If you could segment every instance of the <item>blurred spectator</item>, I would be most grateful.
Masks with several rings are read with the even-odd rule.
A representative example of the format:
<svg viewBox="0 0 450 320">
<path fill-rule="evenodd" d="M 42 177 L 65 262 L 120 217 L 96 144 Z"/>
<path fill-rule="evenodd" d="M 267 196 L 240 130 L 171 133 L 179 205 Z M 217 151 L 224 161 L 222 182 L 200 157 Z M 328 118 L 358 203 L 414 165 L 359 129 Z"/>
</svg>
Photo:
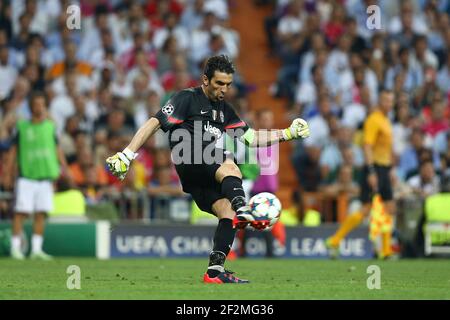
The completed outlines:
<svg viewBox="0 0 450 320">
<path fill-rule="evenodd" d="M 434 101 L 442 100 L 442 94 L 440 90 L 436 81 L 436 70 L 432 67 L 428 66 L 423 69 L 424 71 L 424 85 L 416 92 L 416 96 L 414 98 L 414 103 L 417 109 L 421 110 L 426 113 L 429 112 L 430 108 Z"/>
<path fill-rule="evenodd" d="M 0 99 L 3 99 L 9 95 L 13 87 L 18 73 L 16 69 L 10 64 L 10 53 L 9 49 L 7 45 L 2 45 L 0 48 Z"/>
<path fill-rule="evenodd" d="M 399 157 L 405 150 L 409 144 L 409 138 L 411 131 L 411 117 L 408 102 L 403 100 L 402 96 L 405 97 L 405 95 L 401 95 L 397 100 L 397 104 L 395 108 L 395 115 L 393 127 L 393 134 L 396 138 L 393 142 L 394 156 Z"/>
<path fill-rule="evenodd" d="M 77 155 L 76 153 L 77 151 L 75 143 L 75 139 L 76 135 L 80 132 L 79 127 L 79 117 L 73 115 L 67 119 L 64 130 L 60 136 L 59 141 L 61 148 L 67 159 L 68 163 L 72 163 L 76 159 Z"/>
<path fill-rule="evenodd" d="M 18 117 L 22 119 L 30 119 L 31 115 L 28 103 L 28 96 L 30 92 L 30 86 L 29 82 L 25 77 L 19 76 L 16 81 L 9 100 L 10 108 L 12 108 Z"/>
<path fill-rule="evenodd" d="M 107 188 L 105 183 L 101 175 L 98 175 L 99 171 L 98 167 L 91 163 L 86 165 L 83 169 L 83 174 L 85 178 L 84 182 L 79 186 L 82 191 L 88 205 L 96 204 L 105 199 L 107 195 Z M 103 169 L 103 175 L 107 174 Z"/>
<path fill-rule="evenodd" d="M 350 198 L 356 198 L 359 194 L 359 186 L 353 177 L 353 169 L 351 165 L 344 165 L 339 168 L 336 181 L 333 183 L 326 185 L 324 185 L 321 189 L 325 196 L 333 198 L 337 198 L 341 194 L 346 194 Z"/>
<path fill-rule="evenodd" d="M 439 87 L 444 94 L 445 95 L 447 95 L 447 101 L 450 90 L 450 55 L 447 51 L 447 55 L 445 64 L 442 66 L 437 75 L 437 82 Z"/>
<path fill-rule="evenodd" d="M 194 62 L 197 66 L 207 54 L 209 40 L 210 36 L 213 31 L 218 30 L 218 24 L 216 15 L 212 12 L 205 12 L 202 25 L 192 31 L 191 36 L 190 52 L 189 55 L 190 59 Z"/>
<path fill-rule="evenodd" d="M 20 15 L 19 20 L 19 26 L 17 31 L 15 31 L 13 36 L 11 39 L 11 46 L 14 50 L 19 52 L 19 53 L 24 51 L 27 45 L 27 42 L 31 35 L 30 28 L 31 18 L 30 14 L 26 13 L 24 13 Z"/>
<path fill-rule="evenodd" d="M 169 167 L 171 175 L 170 175 L 172 182 L 176 182 L 179 181 L 178 175 L 176 172 L 175 167 L 172 162 L 171 159 L 171 153 L 169 148 L 159 147 L 160 148 L 155 148 L 154 153 L 154 167 L 155 169 L 159 167 Z"/>
<path fill-rule="evenodd" d="M 428 134 L 433 138 L 438 134 L 443 131 L 449 130 L 449 113 L 445 117 L 445 112 L 444 105 L 442 101 L 438 99 L 437 101 L 433 101 L 431 108 L 431 115 L 429 119 L 425 123 L 422 129 L 424 133 Z"/>
<path fill-rule="evenodd" d="M 134 130 L 134 123 L 132 119 L 126 113 L 122 108 L 118 107 L 112 110 L 106 117 L 100 119 L 96 125 L 96 130 L 95 128 L 96 135 L 102 132 L 107 131 L 110 133 L 114 133 L 120 136 L 124 140 L 128 139 L 133 134 Z"/>
<path fill-rule="evenodd" d="M 188 30 L 183 26 L 178 24 L 178 18 L 177 14 L 168 12 L 164 17 L 164 27 L 158 28 L 155 32 L 153 36 L 153 44 L 156 49 L 161 49 L 166 39 L 170 36 L 175 37 L 178 49 L 183 50 L 187 50 L 189 46 L 189 37 Z"/>
<path fill-rule="evenodd" d="M 345 17 L 346 15 L 345 8 L 339 4 L 335 3 L 332 9 L 331 16 L 329 20 L 325 25 L 324 29 L 325 35 L 328 43 L 332 46 L 336 45 L 338 43 L 338 39 L 344 34 L 345 28 Z"/>
<path fill-rule="evenodd" d="M 330 89 L 334 95 L 339 94 L 339 87 L 335 85 L 340 82 L 342 76 L 345 72 L 349 70 L 350 66 L 350 56 L 349 56 L 351 45 L 351 40 L 350 36 L 346 34 L 342 34 L 337 40 L 337 45 L 330 53 L 328 57 L 327 62 L 325 68 L 326 79 L 325 80 L 327 85 Z"/>
<path fill-rule="evenodd" d="M 278 37 L 282 44 L 288 44 L 294 37 L 300 33 L 304 25 L 305 14 L 303 11 L 304 4 L 303 0 L 294 0 L 289 3 L 286 10 L 286 14 L 281 18 L 278 24 Z"/>
<path fill-rule="evenodd" d="M 98 185 L 104 186 L 108 184 L 108 179 L 107 174 L 103 166 L 95 166 L 94 164 L 92 152 L 88 149 L 83 149 L 85 150 L 78 151 L 76 157 L 76 161 L 72 163 L 69 167 L 74 182 L 76 186 L 80 188 L 84 187 L 89 179 L 87 174 L 92 173 L 92 167 L 96 168 L 94 171 L 95 183 Z"/>
<path fill-rule="evenodd" d="M 199 84 L 189 73 L 186 60 L 182 54 L 178 54 L 172 58 L 170 71 L 169 69 L 161 75 L 161 79 L 162 85 L 167 95 L 172 95 L 176 88 L 180 88 L 193 87 Z"/>
<path fill-rule="evenodd" d="M 439 159 L 438 154 L 429 149 L 425 145 L 425 139 L 423 133 L 418 129 L 416 129 L 411 132 L 410 137 L 410 145 L 400 156 L 398 166 L 398 174 L 399 178 L 405 181 L 407 179 L 418 172 L 421 161 L 429 160 L 435 163 L 438 168 L 439 166 Z"/>
<path fill-rule="evenodd" d="M 135 63 L 134 67 L 130 69 L 128 73 L 126 78 L 128 82 L 133 84 L 133 95 L 145 96 L 147 90 L 153 90 L 157 91 L 159 95 L 162 95 L 164 91 L 160 83 L 158 75 L 154 69 L 149 63 L 146 58 L 145 54 L 141 49 L 135 53 Z"/>
<path fill-rule="evenodd" d="M 154 177 L 150 183 L 148 190 L 149 195 L 153 197 L 162 196 L 183 196 L 184 194 L 180 184 L 172 179 L 172 171 L 170 166 L 164 166 L 162 167 L 157 167 L 154 174 Z"/>
<path fill-rule="evenodd" d="M 314 134 L 309 139 L 305 140 L 305 145 L 309 146 L 313 145 L 320 148 L 324 146 L 327 142 L 329 138 L 329 127 L 327 121 L 328 117 L 332 114 L 331 105 L 330 99 L 326 95 L 322 95 L 318 101 L 318 113 L 313 116 L 308 120 L 309 126 Z"/>
<path fill-rule="evenodd" d="M 63 46 L 64 50 L 64 61 L 59 61 L 49 68 L 46 76 L 47 80 L 53 80 L 59 78 L 63 78 L 65 72 L 70 70 L 74 70 L 78 74 L 88 77 L 92 74 L 92 67 L 87 63 L 77 58 L 77 47 L 75 43 L 71 41 L 66 41 Z"/>
<path fill-rule="evenodd" d="M 92 53 L 89 61 L 92 66 L 99 68 L 105 66 L 108 54 L 112 54 L 114 56 L 117 54 L 114 43 L 114 40 L 111 31 L 107 29 L 101 29 L 100 31 L 101 47 L 96 48 Z"/>
<path fill-rule="evenodd" d="M 181 23 L 189 32 L 197 28 L 202 24 L 205 0 L 194 0 L 192 1 L 188 1 L 184 10 L 181 17 Z"/>
<path fill-rule="evenodd" d="M 79 128 L 91 135 L 93 132 L 94 123 L 97 117 L 97 107 L 94 102 L 88 100 L 86 96 L 82 94 L 79 94 L 74 97 L 73 103 L 74 101 L 74 113 L 79 119 Z"/>
<path fill-rule="evenodd" d="M 178 47 L 177 40 L 174 36 L 170 35 L 165 39 L 164 43 L 161 48 L 157 54 L 157 69 L 158 74 L 162 75 L 166 72 L 170 72 L 172 68 L 174 70 L 176 65 L 175 61 L 178 59 L 184 59 L 184 57 L 179 51 Z"/>
<path fill-rule="evenodd" d="M 386 78 L 384 84 L 386 88 L 391 89 L 398 89 L 403 90 L 414 93 L 415 90 L 423 84 L 423 77 L 422 70 L 418 66 L 410 65 L 409 50 L 407 47 L 404 47 L 399 50 L 399 63 L 389 68 L 386 73 Z M 401 82 L 399 88 L 395 87 L 395 82 L 397 81 Z"/>
<path fill-rule="evenodd" d="M 133 34 L 133 46 L 127 51 L 122 54 L 119 58 L 121 65 L 128 71 L 136 65 L 137 61 L 137 57 L 139 54 L 143 55 L 142 59 L 146 61 L 150 66 L 155 67 L 156 65 L 156 57 L 155 53 L 151 48 L 150 44 L 147 42 L 146 35 L 139 31 Z M 140 66 L 142 67 L 144 61 L 140 61 Z"/>
<path fill-rule="evenodd" d="M 434 138 L 433 150 L 438 153 L 441 154 L 445 154 L 450 148 L 450 130 L 445 130 L 447 131 L 443 131 L 436 135 L 435 140 Z"/>
<path fill-rule="evenodd" d="M 351 52 L 353 53 L 362 54 L 360 55 L 366 54 L 367 44 L 365 39 L 360 35 L 359 34 L 357 26 L 357 22 L 356 18 L 349 16 L 348 16 L 345 21 L 345 32 L 350 36 L 351 42 Z"/>
<path fill-rule="evenodd" d="M 90 26 L 85 25 L 84 32 L 78 52 L 78 57 L 82 60 L 86 61 L 90 61 L 90 58 L 94 52 L 102 46 L 101 30 L 111 30 L 114 38 L 117 39 L 117 34 L 116 36 L 117 28 L 113 21 L 113 17 L 109 14 L 109 10 L 108 6 L 100 3 L 95 6 L 94 11 L 94 23 Z M 82 5 L 86 5 L 88 3 L 85 1 L 83 1 Z M 114 43 L 118 43 L 118 41 L 114 39 Z M 86 10 L 86 6 L 81 10 Z"/>
<path fill-rule="evenodd" d="M 384 37 L 381 33 L 376 33 L 370 40 L 371 53 L 368 58 L 369 62 L 369 66 L 374 72 L 376 74 L 378 83 L 384 83 L 384 79 L 385 71 L 387 68 L 387 61 L 388 53 L 385 47 L 384 42 Z M 397 48 L 397 43 L 393 42 L 390 48 Z"/>
<path fill-rule="evenodd" d="M 337 176 L 337 172 L 342 165 L 344 165 L 344 161 L 348 161 L 347 165 L 348 165 L 355 169 L 362 167 L 364 159 L 363 158 L 363 153 L 360 147 L 352 143 L 352 129 L 344 127 L 339 127 L 331 131 L 331 140 L 323 149 L 320 156 L 321 176 L 323 177 L 324 181 L 329 183 L 335 181 Z"/>
<path fill-rule="evenodd" d="M 126 103 L 131 104 L 126 109 L 133 110 L 132 114 L 134 115 L 134 123 L 136 128 L 140 127 L 153 115 L 158 111 L 161 105 L 160 101 L 161 101 L 160 97 L 156 91 L 150 90 L 145 98 L 145 100 L 137 102 L 132 98 Z"/>
<path fill-rule="evenodd" d="M 2 34 L 2 37 L 5 37 L 5 39 L 11 39 L 12 37 L 13 32 L 11 16 L 11 6 L 10 1 L 2 1 L 0 4 L 0 34 Z M 1 43 L 2 45 L 6 43 Z"/>
<path fill-rule="evenodd" d="M 183 10 L 182 6 L 175 0 L 151 0 L 147 2 L 145 9 L 146 15 L 150 17 L 150 22 L 151 26 L 155 28 L 161 28 L 164 24 L 164 18 L 167 14 L 171 13 L 175 14 L 179 17 Z"/>
<path fill-rule="evenodd" d="M 299 161 L 294 164 L 297 174 L 300 186 L 303 191 L 308 192 L 317 192 L 322 181 L 321 173 L 319 163 L 321 151 L 319 147 L 315 145 L 311 145 L 306 148 L 306 152 L 305 156 L 301 157 Z"/>
<path fill-rule="evenodd" d="M 311 69 L 311 73 L 312 75 L 311 80 L 308 80 L 301 82 L 296 95 L 297 110 L 297 114 L 303 114 L 307 115 L 317 106 L 318 98 L 318 90 L 324 86 L 324 74 L 323 76 L 324 69 L 319 65 L 314 65 Z"/>
<path fill-rule="evenodd" d="M 413 193 L 414 193 L 422 198 L 438 193 L 440 190 L 440 181 L 439 177 L 436 173 L 432 161 L 424 161 L 420 166 L 419 173 L 413 176 L 407 180 L 407 185 L 411 188 Z"/>
<path fill-rule="evenodd" d="M 389 33 L 399 35 L 399 38 L 408 39 L 408 36 L 412 33 L 421 34 L 425 34 L 428 30 L 425 18 L 413 1 L 409 0 L 400 2 L 399 15 L 394 16 L 390 21 L 388 29 Z"/>
<path fill-rule="evenodd" d="M 351 53 L 349 62 L 350 64 L 350 68 L 343 72 L 340 78 L 340 90 L 339 94 L 340 96 L 340 104 L 344 106 L 348 104 L 355 103 L 364 105 L 368 110 L 372 106 L 376 105 L 378 93 L 378 81 L 375 72 L 364 63 L 362 56 L 356 53 Z"/>
<path fill-rule="evenodd" d="M 438 67 L 438 59 L 435 53 L 428 48 L 428 43 L 426 35 L 418 35 L 414 40 L 413 46 L 414 50 L 412 54 L 412 64 L 418 64 L 423 70 L 427 67 L 432 67 L 435 71 Z"/>
<path fill-rule="evenodd" d="M 147 140 L 140 150 L 137 158 L 136 161 L 141 163 L 145 171 L 145 175 L 144 179 L 146 185 L 150 182 L 154 174 L 154 157 L 155 143 L 155 139 L 153 135 L 151 138 Z"/>
</svg>

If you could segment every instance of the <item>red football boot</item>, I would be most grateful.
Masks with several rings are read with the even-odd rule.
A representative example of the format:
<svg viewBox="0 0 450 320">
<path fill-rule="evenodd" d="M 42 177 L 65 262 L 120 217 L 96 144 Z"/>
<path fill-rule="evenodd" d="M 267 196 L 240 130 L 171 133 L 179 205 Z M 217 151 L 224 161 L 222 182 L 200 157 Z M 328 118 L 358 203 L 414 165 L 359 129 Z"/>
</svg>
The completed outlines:
<svg viewBox="0 0 450 320">
<path fill-rule="evenodd" d="M 248 206 L 243 206 L 237 210 L 233 220 L 233 227 L 237 228 L 238 229 L 243 229 L 247 227 L 254 219 L 253 215 L 251 214 L 250 207 Z"/>
<path fill-rule="evenodd" d="M 249 283 L 249 281 L 247 280 L 241 279 L 234 276 L 232 271 L 224 270 L 226 271 L 222 272 L 215 277 L 211 277 L 206 273 L 204 274 L 203 281 L 205 283 L 223 284 L 228 283 L 241 284 L 245 283 Z"/>
<path fill-rule="evenodd" d="M 250 223 L 251 227 L 252 227 L 257 230 L 263 230 L 270 226 L 270 221 L 268 220 L 255 220 Z"/>
</svg>

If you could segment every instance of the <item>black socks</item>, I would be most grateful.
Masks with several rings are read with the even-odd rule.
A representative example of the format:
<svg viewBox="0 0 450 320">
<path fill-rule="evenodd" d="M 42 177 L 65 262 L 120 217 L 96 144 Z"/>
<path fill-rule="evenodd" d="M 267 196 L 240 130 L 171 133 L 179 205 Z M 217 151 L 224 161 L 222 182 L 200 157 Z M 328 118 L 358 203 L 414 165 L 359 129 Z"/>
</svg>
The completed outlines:
<svg viewBox="0 0 450 320">
<path fill-rule="evenodd" d="M 219 220 L 219 223 L 214 236 L 213 250 L 210 254 L 209 264 L 207 273 L 210 277 L 214 277 L 225 270 L 223 267 L 227 256 L 231 248 L 235 235 L 236 230 L 233 226 L 231 219 L 224 218 Z M 236 211 L 240 208 L 246 205 L 245 197 L 245 193 L 242 186 L 242 180 L 235 176 L 226 176 L 221 183 L 221 192 L 230 202 L 233 210 Z"/>
<path fill-rule="evenodd" d="M 224 218 L 220 219 L 214 236 L 213 245 L 213 250 L 210 254 L 209 264 L 207 273 L 210 277 L 214 277 L 225 270 L 223 268 L 225 261 L 226 257 L 230 251 L 235 235 L 235 228 L 233 228 L 232 221 L 231 219 Z"/>
<path fill-rule="evenodd" d="M 224 196 L 229 200 L 234 211 L 236 211 L 241 207 L 246 205 L 245 197 L 245 193 L 242 186 L 242 180 L 235 176 L 227 176 L 222 180 L 221 185 L 221 191 Z"/>
</svg>

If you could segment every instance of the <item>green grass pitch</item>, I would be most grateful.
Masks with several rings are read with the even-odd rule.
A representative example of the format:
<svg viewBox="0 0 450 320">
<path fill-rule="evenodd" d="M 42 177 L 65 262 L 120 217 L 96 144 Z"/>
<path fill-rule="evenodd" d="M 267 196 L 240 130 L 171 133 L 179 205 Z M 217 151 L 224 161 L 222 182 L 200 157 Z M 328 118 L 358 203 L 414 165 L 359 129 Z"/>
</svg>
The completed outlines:
<svg viewBox="0 0 450 320">
<path fill-rule="evenodd" d="M 429 260 L 369 261 L 344 260 L 336 261 L 313 260 L 259 259 L 240 259 L 226 263 L 228 268 L 237 272 L 238 276 L 252 280 L 250 284 L 240 285 L 237 291 L 235 285 L 205 285 L 201 281 L 208 259 L 121 259 L 102 261 L 86 258 L 58 258 L 51 262 L 31 261 L 14 261 L 3 257 L 0 261 L 0 299 L 176 299 L 228 299 L 334 299 L 450 299 L 450 260 Z M 78 265 L 81 271 L 81 290 L 69 290 L 66 285 L 67 279 L 71 275 L 66 272 L 69 265 Z M 371 275 L 366 272 L 369 265 L 378 265 L 381 272 L 381 288 L 369 290 L 367 286 L 367 280 Z"/>
</svg>

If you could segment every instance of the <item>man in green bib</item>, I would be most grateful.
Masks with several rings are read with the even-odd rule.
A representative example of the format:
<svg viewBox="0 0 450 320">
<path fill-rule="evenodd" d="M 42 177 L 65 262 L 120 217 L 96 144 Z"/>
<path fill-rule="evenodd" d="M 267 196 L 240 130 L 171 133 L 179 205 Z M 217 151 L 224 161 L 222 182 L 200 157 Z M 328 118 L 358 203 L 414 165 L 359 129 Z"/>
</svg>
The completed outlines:
<svg viewBox="0 0 450 320">
<path fill-rule="evenodd" d="M 64 168 L 68 168 L 64 155 L 57 145 L 55 125 L 48 117 L 45 93 L 35 92 L 30 97 L 31 120 L 18 120 L 16 127 L 16 134 L 13 145 L 10 149 L 5 169 L 5 186 L 12 188 L 16 161 L 18 170 L 18 178 L 16 184 L 16 199 L 12 224 L 11 257 L 15 259 L 24 260 L 24 255 L 21 249 L 21 235 L 23 231 L 23 222 L 30 215 L 34 215 L 32 246 L 30 258 L 35 259 L 48 260 L 52 258 L 42 250 L 45 221 L 47 213 L 53 210 L 53 181 L 60 176 L 60 163 Z"/>
</svg>

